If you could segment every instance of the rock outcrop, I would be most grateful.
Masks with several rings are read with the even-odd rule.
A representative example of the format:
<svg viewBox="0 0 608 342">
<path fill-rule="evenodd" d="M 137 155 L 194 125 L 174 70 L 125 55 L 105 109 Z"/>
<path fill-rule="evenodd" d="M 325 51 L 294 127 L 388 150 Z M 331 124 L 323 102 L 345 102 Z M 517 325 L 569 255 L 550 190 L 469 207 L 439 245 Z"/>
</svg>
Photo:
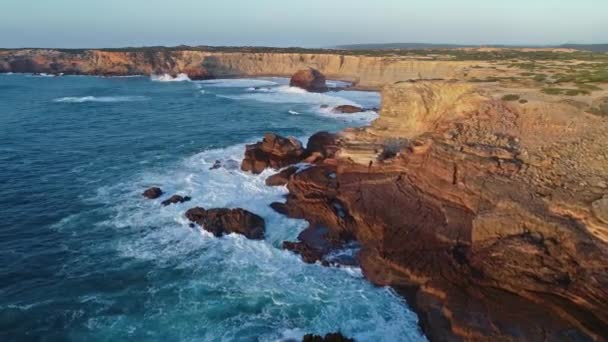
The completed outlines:
<svg viewBox="0 0 608 342">
<path fill-rule="evenodd" d="M 161 189 L 157 187 L 152 187 L 145 190 L 142 195 L 147 198 L 150 199 L 156 199 L 160 197 L 163 193 Z"/>
<path fill-rule="evenodd" d="M 203 208 L 197 207 L 187 211 L 185 215 L 189 220 L 196 223 L 206 230 L 218 237 L 228 234 L 234 233 L 243 235 L 250 239 L 260 240 L 264 238 L 265 226 L 264 219 L 257 215 L 240 208 L 234 209 L 220 208 L 207 210 Z"/>
<path fill-rule="evenodd" d="M 315 69 L 311 68 L 308 68 L 297 71 L 291 78 L 290 82 L 290 86 L 300 88 L 306 90 L 310 92 L 324 92 L 328 90 L 326 83 L 326 78 L 322 73 Z"/>
<path fill-rule="evenodd" d="M 467 84 L 436 81 L 397 84 L 384 90 L 381 116 L 370 128 L 346 130 L 340 137 L 336 165 L 323 163 L 301 171 L 290 178 L 287 204 L 274 206 L 280 211 L 293 217 L 306 218 L 312 225 L 326 227 L 336 236 L 354 236 L 362 246 L 359 258 L 365 276 L 376 284 L 391 286 L 406 297 L 420 318 L 422 327 L 431 341 L 600 341 L 608 338 L 608 227 L 606 221 L 608 166 L 608 123 L 562 103 L 504 103 Z M 301 244 L 291 246 L 300 252 L 309 253 Z"/>
<path fill-rule="evenodd" d="M 251 145 L 247 145 L 244 159 L 241 165 L 241 170 L 258 174 L 267 168 L 279 169 L 292 164 L 299 162 L 304 154 L 304 150 L 300 141 L 292 137 L 287 138 L 271 133 L 265 135 L 262 141 Z"/>
<path fill-rule="evenodd" d="M 258 174 L 269 168 L 277 170 L 300 162 L 309 163 L 318 163 L 333 157 L 337 151 L 336 140 L 336 135 L 328 132 L 320 132 L 310 137 L 306 149 L 302 148 L 302 143 L 298 140 L 292 137 L 287 138 L 274 134 L 269 133 L 265 135 L 262 141 L 246 146 L 245 156 L 241 164 L 241 170 Z M 281 178 L 288 178 L 295 170 L 293 169 L 283 170 L 281 174 L 273 176 L 269 181 L 275 185 L 281 185 Z"/>
</svg>

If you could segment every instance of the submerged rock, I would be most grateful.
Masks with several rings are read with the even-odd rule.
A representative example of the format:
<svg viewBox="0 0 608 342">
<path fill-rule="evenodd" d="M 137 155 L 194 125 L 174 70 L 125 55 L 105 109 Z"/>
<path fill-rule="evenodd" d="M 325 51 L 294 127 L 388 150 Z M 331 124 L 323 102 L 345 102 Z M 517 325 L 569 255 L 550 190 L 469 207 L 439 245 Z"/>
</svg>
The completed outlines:
<svg viewBox="0 0 608 342">
<path fill-rule="evenodd" d="M 365 110 L 363 108 L 351 105 L 343 105 L 335 107 L 332 111 L 335 113 L 348 114 L 350 114 L 362 112 Z"/>
<path fill-rule="evenodd" d="M 326 78 L 322 73 L 317 70 L 312 68 L 300 70 L 293 75 L 290 81 L 290 86 L 304 89 L 310 92 L 324 92 L 328 90 L 326 83 Z"/>
<path fill-rule="evenodd" d="M 265 222 L 263 218 L 246 210 L 239 208 L 235 209 L 221 208 L 211 209 L 207 210 L 203 208 L 197 207 L 187 211 L 185 215 L 191 221 L 196 223 L 206 230 L 218 237 L 228 234 L 234 233 L 243 235 L 250 239 L 260 240 L 264 238 L 265 226 Z"/>
<path fill-rule="evenodd" d="M 302 342 L 355 342 L 355 340 L 350 338 L 345 337 L 345 336 L 340 333 L 329 333 L 324 336 L 309 334 L 305 335 L 302 340 Z"/>
<path fill-rule="evenodd" d="M 167 205 L 182 203 L 187 202 L 191 200 L 191 197 L 188 196 L 174 195 L 168 199 L 161 202 L 162 205 L 165 206 L 169 206 Z"/>
<path fill-rule="evenodd" d="M 246 146 L 245 156 L 241 165 L 241 170 L 258 174 L 262 172 L 267 168 L 279 169 L 292 164 L 299 162 L 304 152 L 301 142 L 293 137 L 286 138 L 275 134 L 268 133 L 264 137 L 262 141 L 251 145 Z"/>
<path fill-rule="evenodd" d="M 143 196 L 149 199 L 156 199 L 160 197 L 163 193 L 161 189 L 157 187 L 151 187 L 143 192 Z"/>
</svg>

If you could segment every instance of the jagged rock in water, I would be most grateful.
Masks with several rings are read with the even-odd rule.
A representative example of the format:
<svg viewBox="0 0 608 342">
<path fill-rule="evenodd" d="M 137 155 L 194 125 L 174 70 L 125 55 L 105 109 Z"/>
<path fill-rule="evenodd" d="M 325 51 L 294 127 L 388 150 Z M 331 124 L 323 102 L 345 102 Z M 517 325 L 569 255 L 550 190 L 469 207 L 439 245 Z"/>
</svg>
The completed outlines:
<svg viewBox="0 0 608 342">
<path fill-rule="evenodd" d="M 187 202 L 191 200 L 191 197 L 188 196 L 174 195 L 168 199 L 161 202 L 162 205 L 165 206 L 169 206 L 167 205 L 182 203 Z"/>
<path fill-rule="evenodd" d="M 234 209 L 220 208 L 207 210 L 203 208 L 197 207 L 187 211 L 185 215 L 191 221 L 196 223 L 206 230 L 218 237 L 228 234 L 235 233 L 243 235 L 250 239 L 260 240 L 264 238 L 265 226 L 264 219 L 259 216 L 241 208 Z"/>
<path fill-rule="evenodd" d="M 355 340 L 350 338 L 345 337 L 345 336 L 340 333 L 329 333 L 324 336 L 309 334 L 305 335 L 302 340 L 302 342 L 355 342 Z"/>
<path fill-rule="evenodd" d="M 151 187 L 143 192 L 143 196 L 149 199 L 156 199 L 160 197 L 163 193 L 161 189 L 157 187 Z"/>
<path fill-rule="evenodd" d="M 258 174 L 262 172 L 267 168 L 280 169 L 286 166 L 299 162 L 304 153 L 304 150 L 300 141 L 292 137 L 287 138 L 274 134 L 267 133 L 264 137 L 262 141 L 251 145 L 246 146 L 245 156 L 241 165 L 241 170 Z"/>
</svg>

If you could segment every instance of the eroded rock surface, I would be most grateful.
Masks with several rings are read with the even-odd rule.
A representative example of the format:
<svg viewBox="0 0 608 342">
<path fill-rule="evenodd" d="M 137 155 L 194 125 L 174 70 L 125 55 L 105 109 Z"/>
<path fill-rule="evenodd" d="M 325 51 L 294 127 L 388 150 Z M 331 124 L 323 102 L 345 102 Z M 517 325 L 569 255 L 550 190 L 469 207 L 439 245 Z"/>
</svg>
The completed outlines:
<svg viewBox="0 0 608 342">
<path fill-rule="evenodd" d="M 604 220 L 608 157 L 604 147 L 608 145 L 608 124 L 596 116 L 586 115 L 579 109 L 562 103 L 505 103 L 468 84 L 438 81 L 405 83 L 392 86 L 384 92 L 381 116 L 370 128 L 346 130 L 340 137 L 337 165 L 319 164 L 295 174 L 288 183 L 290 193 L 286 205 L 276 205 L 277 209 L 293 217 L 305 218 L 315 225 L 323 225 L 339 236 L 354 236 L 362 246 L 359 258 L 366 277 L 377 284 L 392 286 L 405 296 L 419 315 L 423 329 L 432 341 L 600 341 L 608 338 L 608 226 Z M 379 158 L 388 144 L 393 151 L 389 158 Z"/>
<path fill-rule="evenodd" d="M 245 157 L 241 165 L 242 171 L 249 171 L 253 173 L 258 174 L 267 168 L 279 169 L 292 164 L 299 162 L 304 154 L 304 150 L 300 141 L 292 137 L 287 138 L 271 133 L 265 135 L 262 141 L 251 145 L 246 145 Z"/>
</svg>

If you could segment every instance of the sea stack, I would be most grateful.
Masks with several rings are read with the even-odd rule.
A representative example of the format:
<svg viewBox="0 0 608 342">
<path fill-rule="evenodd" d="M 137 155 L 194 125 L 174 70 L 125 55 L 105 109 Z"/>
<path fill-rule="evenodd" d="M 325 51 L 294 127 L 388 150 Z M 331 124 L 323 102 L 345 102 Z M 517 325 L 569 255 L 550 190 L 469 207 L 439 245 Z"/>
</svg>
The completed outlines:
<svg viewBox="0 0 608 342">
<path fill-rule="evenodd" d="M 299 70 L 292 76 L 290 82 L 290 86 L 304 89 L 310 92 L 324 92 L 328 90 L 326 83 L 326 78 L 321 72 L 317 70 L 312 68 L 307 69 Z"/>
</svg>

